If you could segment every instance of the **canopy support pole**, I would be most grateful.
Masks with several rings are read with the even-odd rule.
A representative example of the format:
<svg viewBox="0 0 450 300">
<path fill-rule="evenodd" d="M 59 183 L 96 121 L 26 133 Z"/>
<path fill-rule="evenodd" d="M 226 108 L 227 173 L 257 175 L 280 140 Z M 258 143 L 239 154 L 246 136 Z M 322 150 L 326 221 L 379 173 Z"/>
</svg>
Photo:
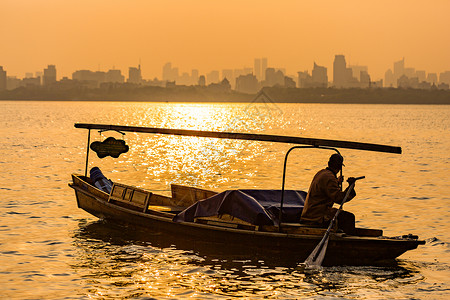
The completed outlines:
<svg viewBox="0 0 450 300">
<path fill-rule="evenodd" d="M 91 129 L 89 129 L 88 132 L 88 137 L 87 146 L 86 157 L 85 174 L 85 176 L 87 176 L 88 164 L 89 159 L 89 155 L 90 137 Z"/>
<path fill-rule="evenodd" d="M 287 152 L 285 156 L 284 163 L 282 181 L 281 201 L 280 201 L 279 222 L 279 232 L 281 232 L 282 216 L 282 212 L 284 199 L 285 183 L 286 172 L 288 155 L 289 155 L 291 151 L 295 149 L 306 148 L 314 148 L 318 149 L 331 150 L 336 151 L 340 156 L 340 152 L 335 148 L 322 146 L 292 146 Z"/>
</svg>

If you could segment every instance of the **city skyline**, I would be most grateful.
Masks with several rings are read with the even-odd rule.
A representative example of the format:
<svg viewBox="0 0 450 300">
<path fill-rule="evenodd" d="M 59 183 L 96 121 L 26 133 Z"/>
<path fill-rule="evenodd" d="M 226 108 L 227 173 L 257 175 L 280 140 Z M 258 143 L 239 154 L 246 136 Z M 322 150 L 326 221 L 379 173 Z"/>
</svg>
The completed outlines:
<svg viewBox="0 0 450 300">
<path fill-rule="evenodd" d="M 57 79 L 59 80 L 65 77 L 72 78 L 74 72 L 87 70 L 95 72 L 105 72 L 113 70 L 119 70 L 126 74 L 130 68 L 142 67 L 142 78 L 146 79 L 175 80 L 175 78 L 165 78 L 164 70 L 169 64 L 175 70 L 177 75 L 171 75 L 178 78 L 187 73 L 196 72 L 204 75 L 219 72 L 218 78 L 226 78 L 223 74 L 229 71 L 241 71 L 241 75 L 252 73 L 260 80 L 262 76 L 262 69 L 273 68 L 277 70 L 282 70 L 284 75 L 297 78 L 299 72 L 313 72 L 315 66 L 321 65 L 325 68 L 329 78 L 333 79 L 334 61 L 336 56 L 344 57 L 345 64 L 354 70 L 365 71 L 371 76 L 373 81 L 385 80 L 386 72 L 394 69 L 396 63 L 408 61 L 405 57 L 398 58 L 396 61 L 391 62 L 380 78 L 376 77 L 372 74 L 370 66 L 362 64 L 352 64 L 350 59 L 344 54 L 334 54 L 332 63 L 328 66 L 316 61 L 311 62 L 309 67 L 303 70 L 297 70 L 290 73 L 285 66 L 275 66 L 267 63 L 268 57 L 253 58 L 253 64 L 249 62 L 243 67 L 239 68 L 227 67 L 220 69 L 214 68 L 204 71 L 194 66 L 192 69 L 188 70 L 181 69 L 170 61 L 162 63 L 159 73 L 149 77 L 145 76 L 145 67 L 140 63 L 133 65 L 127 66 L 122 69 L 115 66 L 93 69 L 75 69 L 71 71 L 63 66 L 58 66 L 58 70 Z M 55 64 L 44 64 L 40 70 L 26 70 L 23 75 L 11 74 L 10 68 L 6 65 L 2 65 L 5 70 L 8 69 L 8 77 L 26 78 L 38 76 L 42 76 L 42 70 L 46 67 Z M 421 72 L 438 74 L 448 72 L 450 68 L 444 69 L 437 72 L 431 72 L 426 69 L 420 70 Z M 256 67 L 256 60 L 265 60 L 265 67 L 261 67 L 259 71 Z M 418 69 L 408 63 L 410 71 L 414 72 Z M 61 74 L 61 69 L 65 69 L 68 74 Z M 359 75 L 353 74 L 360 80 Z"/>
<path fill-rule="evenodd" d="M 449 90 L 450 84 L 450 70 L 439 73 L 428 73 L 424 70 L 419 70 L 404 63 L 406 58 L 393 62 L 392 68 L 386 70 L 384 79 L 376 80 L 372 79 L 367 66 L 357 65 L 348 65 L 345 56 L 341 54 L 335 55 L 330 78 L 328 74 L 328 68 L 314 62 L 312 71 L 305 70 L 297 72 L 297 76 L 286 74 L 285 68 L 276 68 L 269 66 L 267 57 L 255 58 L 253 68 L 214 70 L 206 74 L 200 73 L 198 69 L 192 69 L 190 73 L 186 72 L 180 72 L 179 68 L 168 62 L 163 66 L 161 78 L 147 79 L 142 76 L 141 65 L 128 67 L 128 78 L 118 69 L 111 69 L 107 71 L 77 70 L 73 72 L 71 78 L 65 77 L 58 80 L 56 65 L 50 65 L 41 72 L 29 73 L 22 79 L 12 76 L 7 76 L 7 71 L 0 65 L 0 91 L 13 90 L 20 87 L 31 88 L 41 86 L 56 88 L 56 83 L 61 83 L 65 89 L 83 86 L 87 88 L 96 88 L 125 83 L 133 84 L 135 88 L 146 86 L 172 87 L 179 86 L 212 86 L 221 90 L 234 90 L 245 93 L 255 93 L 265 87 L 310 88 L 389 88 L 436 89 Z"/>
<path fill-rule="evenodd" d="M 348 65 L 359 65 L 368 66 L 371 77 L 375 80 L 384 78 L 384 73 L 395 62 L 406 56 L 409 66 L 432 73 L 439 73 L 450 69 L 450 41 L 447 33 L 450 23 L 446 15 L 450 8 L 450 1 L 432 0 L 425 5 L 422 1 L 380 1 L 368 4 L 358 1 L 320 1 L 310 2 L 289 0 L 278 3 L 267 1 L 207 1 L 203 0 L 183 1 L 140 1 L 114 2 L 103 0 L 85 1 L 24 0 L 20 2 L 5 0 L 0 13 L 0 32 L 2 39 L 0 50 L 0 64 L 7 68 L 10 76 L 23 77 L 26 73 L 41 70 L 49 64 L 57 65 L 59 77 L 71 77 L 72 72 L 79 69 L 98 70 L 107 70 L 114 67 L 123 70 L 141 63 L 144 78 L 161 77 L 161 69 L 167 61 L 183 70 L 199 69 L 203 73 L 230 68 L 253 68 L 253 57 L 269 57 L 272 66 L 285 68 L 287 75 L 294 75 L 297 71 L 312 70 L 313 62 L 331 69 L 335 54 L 346 55 Z"/>
</svg>

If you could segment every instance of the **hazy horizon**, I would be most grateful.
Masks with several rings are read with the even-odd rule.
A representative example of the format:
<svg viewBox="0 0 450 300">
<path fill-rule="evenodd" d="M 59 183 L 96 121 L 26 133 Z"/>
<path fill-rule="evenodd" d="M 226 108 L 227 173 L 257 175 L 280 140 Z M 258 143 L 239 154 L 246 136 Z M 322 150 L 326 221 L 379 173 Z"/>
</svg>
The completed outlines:
<svg viewBox="0 0 450 300">
<path fill-rule="evenodd" d="M 310 1 L 287 0 L 280 3 L 272 1 L 212 1 L 202 0 L 180 1 L 170 0 L 146 1 L 142 0 L 118 1 L 98 0 L 94 1 L 20 0 L 3 0 L 0 12 L 0 35 L 2 39 L 0 50 L 0 65 L 6 69 L 9 76 L 21 77 L 28 72 L 42 71 L 49 64 L 56 65 L 59 79 L 64 76 L 71 77 L 72 72 L 82 69 L 105 71 L 114 67 L 126 72 L 130 66 L 136 66 L 141 62 L 143 78 L 161 77 L 162 66 L 169 61 L 183 73 L 197 68 L 202 74 L 215 70 L 253 67 L 253 58 L 268 57 L 268 67 L 285 68 L 288 74 L 295 74 L 299 71 L 312 70 L 314 62 L 331 70 L 335 54 L 344 54 L 349 65 L 366 65 L 373 79 L 382 79 L 387 69 L 392 68 L 394 62 L 406 57 L 406 65 L 430 73 L 438 73 L 450 70 L 450 39 L 447 32 L 450 27 L 450 19 L 446 16 L 450 10 L 450 1 L 442 0 L 422 1 L 410 0 L 366 2 L 350 0 L 337 2 L 332 0 Z"/>
</svg>

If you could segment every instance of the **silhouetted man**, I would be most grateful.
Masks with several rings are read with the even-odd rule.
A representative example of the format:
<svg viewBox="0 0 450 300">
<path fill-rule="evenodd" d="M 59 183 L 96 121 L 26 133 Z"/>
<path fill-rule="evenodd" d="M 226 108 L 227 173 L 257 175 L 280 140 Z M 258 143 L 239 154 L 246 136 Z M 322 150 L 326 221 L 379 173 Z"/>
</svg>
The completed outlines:
<svg viewBox="0 0 450 300">
<path fill-rule="evenodd" d="M 341 171 L 343 164 L 343 157 L 338 154 L 333 154 L 330 158 L 326 169 L 321 170 L 314 176 L 309 189 L 301 217 L 301 223 L 307 225 L 312 225 L 326 228 L 338 210 L 332 207 L 334 203 L 341 204 L 349 187 L 345 191 L 341 191 L 341 185 L 343 180 L 342 176 L 337 177 L 338 172 Z M 341 211 L 337 219 L 338 228 L 349 234 L 351 234 L 355 227 L 355 218 L 354 214 L 345 211 Z M 346 201 L 349 201 L 357 195 L 353 188 Z M 346 181 L 350 184 L 356 180 L 352 177 Z"/>
</svg>

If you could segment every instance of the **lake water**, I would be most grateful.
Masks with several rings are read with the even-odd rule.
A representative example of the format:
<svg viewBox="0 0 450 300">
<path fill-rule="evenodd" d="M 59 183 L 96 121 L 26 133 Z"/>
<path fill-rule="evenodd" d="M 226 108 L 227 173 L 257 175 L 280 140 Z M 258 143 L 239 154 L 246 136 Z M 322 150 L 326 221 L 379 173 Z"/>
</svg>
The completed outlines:
<svg viewBox="0 0 450 300">
<path fill-rule="evenodd" d="M 235 297 L 250 299 L 346 298 L 351 299 L 447 299 L 450 293 L 450 184 L 447 176 L 450 170 L 450 106 L 287 104 L 230 104 L 91 102 L 26 102 L 0 101 L 0 297 L 4 299 L 93 299 L 117 298 L 192 299 L 227 299 Z M 392 236 L 412 233 L 427 241 L 426 245 L 400 256 L 396 267 L 331 267 L 308 273 L 278 257 L 264 258 L 192 249 L 169 237 L 131 230 L 105 223 L 77 208 L 73 190 L 68 187 L 71 173 L 84 173 L 87 130 L 73 128 L 76 122 L 276 134 L 329 139 L 337 139 L 402 146 L 402 155 L 341 149 L 345 161 L 344 176 L 367 176 L 356 185 L 357 197 L 343 207 L 356 215 L 358 226 L 383 229 L 385 235 Z M 220 191 L 233 188 L 280 188 L 284 154 L 290 146 L 270 143 L 222 140 L 127 133 L 124 137 L 131 150 L 117 159 L 107 158 L 100 160 L 91 151 L 89 167 L 98 166 L 108 178 L 168 195 L 171 183 L 190 185 Z M 296 150 L 290 155 L 286 185 L 292 189 L 307 189 L 314 173 L 325 165 L 331 152 L 314 150 Z M 95 133 L 91 134 L 91 141 L 104 139 L 109 136 L 122 138 L 121 134 L 113 132 Z"/>
</svg>

